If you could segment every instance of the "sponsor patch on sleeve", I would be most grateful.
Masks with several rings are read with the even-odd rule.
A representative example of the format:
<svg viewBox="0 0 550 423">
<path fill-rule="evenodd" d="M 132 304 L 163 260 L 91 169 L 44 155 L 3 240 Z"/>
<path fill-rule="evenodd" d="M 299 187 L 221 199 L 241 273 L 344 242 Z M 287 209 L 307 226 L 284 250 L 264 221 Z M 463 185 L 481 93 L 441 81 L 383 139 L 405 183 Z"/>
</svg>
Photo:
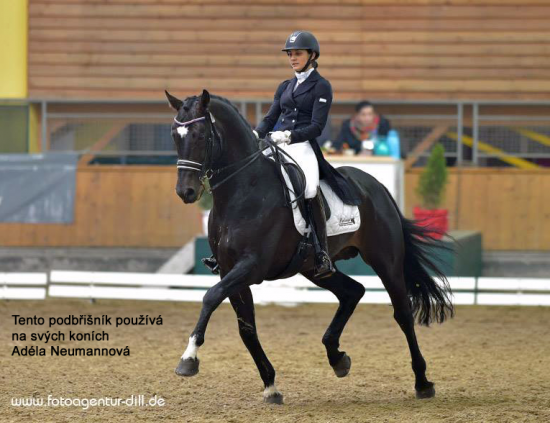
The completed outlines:
<svg viewBox="0 0 550 423">
<path fill-rule="evenodd" d="M 319 98 L 319 101 L 323 103 L 326 103 L 327 101 L 327 99 L 323 98 Z"/>
</svg>

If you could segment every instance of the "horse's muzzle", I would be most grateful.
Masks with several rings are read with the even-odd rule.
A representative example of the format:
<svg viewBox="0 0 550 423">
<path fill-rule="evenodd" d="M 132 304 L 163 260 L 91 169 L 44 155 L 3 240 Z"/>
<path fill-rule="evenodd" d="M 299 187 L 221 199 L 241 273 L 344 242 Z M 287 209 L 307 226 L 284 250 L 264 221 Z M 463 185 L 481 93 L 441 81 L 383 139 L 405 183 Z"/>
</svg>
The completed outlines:
<svg viewBox="0 0 550 423">
<path fill-rule="evenodd" d="M 186 204 L 195 202 L 197 199 L 197 191 L 195 191 L 195 189 L 188 187 L 190 188 L 180 188 L 179 185 L 176 189 L 177 194 Z"/>
</svg>

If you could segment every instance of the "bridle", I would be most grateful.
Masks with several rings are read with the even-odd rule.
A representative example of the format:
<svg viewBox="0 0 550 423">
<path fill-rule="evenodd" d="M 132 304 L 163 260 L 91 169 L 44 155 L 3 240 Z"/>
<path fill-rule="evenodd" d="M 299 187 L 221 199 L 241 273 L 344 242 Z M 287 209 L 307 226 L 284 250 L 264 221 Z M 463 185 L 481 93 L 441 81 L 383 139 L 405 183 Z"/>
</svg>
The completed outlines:
<svg viewBox="0 0 550 423">
<path fill-rule="evenodd" d="M 215 140 L 219 146 L 221 138 L 213 124 L 215 121 L 209 112 L 204 116 L 184 122 L 179 121 L 175 116 L 174 121 L 178 127 L 187 127 L 195 123 L 205 121 L 205 127 L 206 151 L 204 163 L 183 159 L 177 159 L 177 169 L 194 171 L 199 172 L 199 179 L 203 188 L 207 189 L 205 183 L 206 180 L 210 181 L 217 176 L 229 169 L 241 165 L 232 173 L 220 181 L 214 184 L 209 184 L 209 192 L 213 191 L 257 160 L 263 152 L 259 150 L 248 156 L 236 162 L 217 169 L 213 168 L 214 159 L 213 154 L 213 148 Z"/>
<path fill-rule="evenodd" d="M 175 124 L 179 127 L 187 127 L 195 123 L 205 121 L 205 127 L 206 149 L 205 161 L 202 163 L 184 159 L 177 159 L 177 169 L 199 172 L 199 177 L 203 190 L 199 196 L 206 190 L 210 193 L 232 178 L 250 165 L 262 155 L 262 148 L 248 156 L 236 162 L 220 168 L 213 169 L 213 146 L 215 141 L 219 142 L 221 138 L 213 124 L 215 120 L 209 112 L 204 116 L 183 122 L 174 117 Z M 303 171 L 296 161 L 287 153 L 276 145 L 269 136 L 262 140 L 270 148 L 276 162 L 280 169 L 283 164 L 279 159 L 278 152 L 287 157 L 296 164 L 300 177 L 303 182 L 303 189 L 301 193 L 295 193 L 295 200 L 286 199 L 289 205 L 298 201 L 305 196 L 306 177 Z M 233 167 L 238 168 L 220 181 L 212 185 L 210 181 L 218 175 Z M 282 173 L 280 176 L 283 189 L 286 185 Z M 205 184 L 206 179 L 209 181 L 209 189 Z M 286 190 L 285 197 L 287 197 Z"/>
<path fill-rule="evenodd" d="M 203 164 L 194 161 L 182 159 L 177 159 L 177 169 L 184 169 L 201 172 L 201 178 L 202 176 Z M 174 121 L 178 127 L 187 127 L 194 123 L 195 123 L 207 120 L 205 116 L 201 117 L 184 122 L 179 121 L 175 116 Z"/>
</svg>

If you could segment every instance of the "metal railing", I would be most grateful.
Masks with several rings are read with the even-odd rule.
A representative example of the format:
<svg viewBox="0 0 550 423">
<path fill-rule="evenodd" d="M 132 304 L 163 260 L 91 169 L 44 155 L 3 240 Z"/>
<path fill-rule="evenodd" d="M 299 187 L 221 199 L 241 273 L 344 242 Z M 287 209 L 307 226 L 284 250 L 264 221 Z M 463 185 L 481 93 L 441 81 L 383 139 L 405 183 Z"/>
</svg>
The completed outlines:
<svg viewBox="0 0 550 423">
<path fill-rule="evenodd" d="M 520 166 L 526 166 L 541 159 L 550 160 L 550 102 L 506 101 L 424 101 L 372 100 L 373 104 L 391 121 L 392 125 L 400 134 L 402 155 L 407 156 L 437 125 L 447 128 L 438 141 L 444 145 L 446 157 L 454 164 L 490 165 L 496 163 Z M 98 157 L 160 157 L 173 156 L 175 152 L 170 135 L 170 121 L 173 115 L 164 101 L 119 101 L 40 99 L 31 99 L 26 102 L 11 101 L 15 104 L 36 104 L 40 112 L 40 142 L 42 151 L 71 151 Z M 323 135 L 325 139 L 335 139 L 342 121 L 352 115 L 355 102 L 335 102 L 329 120 L 327 131 Z M 254 126 L 262 119 L 272 100 L 242 99 L 233 102 Z M 429 154 L 429 149 L 420 153 L 419 165 Z M 10 104 L 10 101 L 0 101 L 0 104 Z"/>
</svg>

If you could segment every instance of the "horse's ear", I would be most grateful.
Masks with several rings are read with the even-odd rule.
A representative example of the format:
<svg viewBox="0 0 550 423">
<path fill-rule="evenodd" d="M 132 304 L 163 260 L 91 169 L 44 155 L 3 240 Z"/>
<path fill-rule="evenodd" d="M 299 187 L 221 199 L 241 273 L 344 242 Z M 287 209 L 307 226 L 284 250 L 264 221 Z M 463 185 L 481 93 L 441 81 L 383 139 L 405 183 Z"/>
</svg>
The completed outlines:
<svg viewBox="0 0 550 423">
<path fill-rule="evenodd" d="M 201 96 L 201 102 L 200 102 L 202 110 L 207 110 L 208 106 L 210 102 L 210 95 L 208 91 L 204 89 L 203 88 L 203 92 Z"/>
<path fill-rule="evenodd" d="M 165 94 L 169 102 L 171 109 L 172 107 L 175 111 L 179 111 L 183 104 L 183 102 L 170 94 L 165 90 Z"/>
</svg>

